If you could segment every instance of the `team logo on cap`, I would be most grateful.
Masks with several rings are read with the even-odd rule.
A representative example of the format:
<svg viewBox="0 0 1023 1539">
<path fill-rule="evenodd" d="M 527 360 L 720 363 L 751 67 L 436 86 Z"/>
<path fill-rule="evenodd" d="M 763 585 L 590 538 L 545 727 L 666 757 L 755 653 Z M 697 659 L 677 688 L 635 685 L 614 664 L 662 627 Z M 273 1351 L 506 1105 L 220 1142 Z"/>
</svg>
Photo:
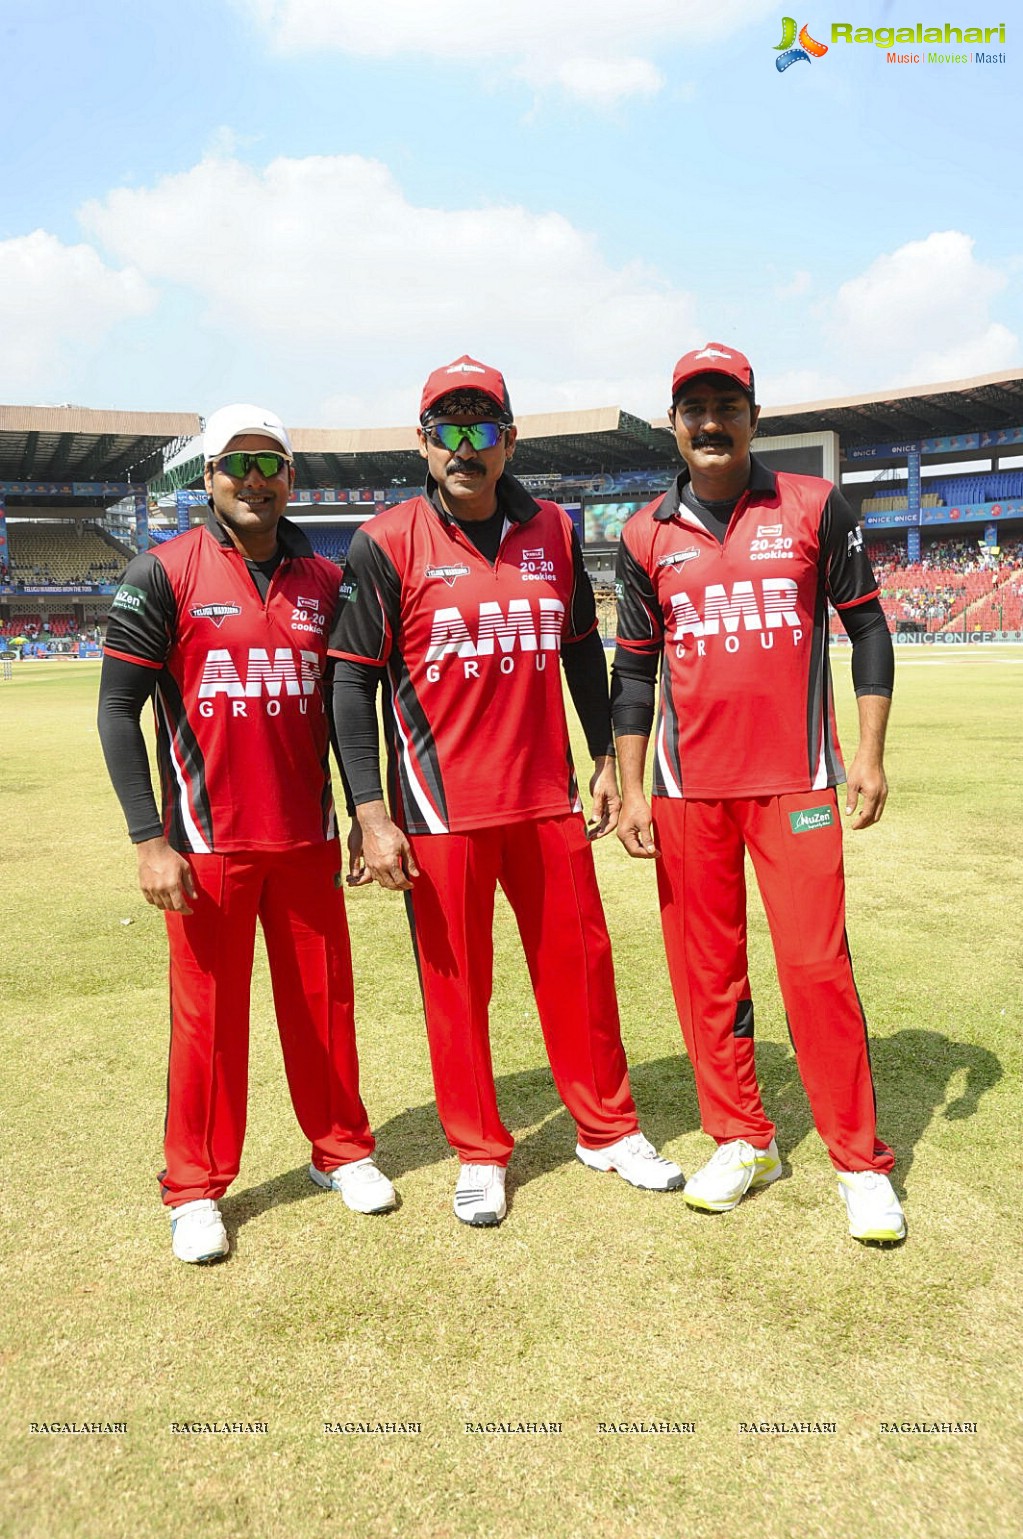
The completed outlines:
<svg viewBox="0 0 1023 1539">
<path fill-rule="evenodd" d="M 227 603 L 212 603 L 191 608 L 189 612 L 192 617 L 198 619 L 209 619 L 219 629 L 226 618 L 241 614 L 241 609 L 239 605 Z"/>
<path fill-rule="evenodd" d="M 444 372 L 448 374 L 484 374 L 488 371 L 482 366 L 469 363 L 457 363 L 448 367 Z"/>
<path fill-rule="evenodd" d="M 712 345 L 709 345 L 694 355 L 695 359 L 715 358 L 727 360 L 731 359 L 733 355 Z"/>
</svg>

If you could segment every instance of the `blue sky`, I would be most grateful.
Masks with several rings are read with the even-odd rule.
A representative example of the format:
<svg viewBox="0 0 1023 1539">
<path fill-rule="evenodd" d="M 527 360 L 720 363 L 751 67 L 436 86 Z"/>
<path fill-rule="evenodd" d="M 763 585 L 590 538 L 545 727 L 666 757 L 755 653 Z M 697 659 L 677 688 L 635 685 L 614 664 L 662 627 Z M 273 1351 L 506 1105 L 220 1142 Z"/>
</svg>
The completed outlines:
<svg viewBox="0 0 1023 1539">
<path fill-rule="evenodd" d="M 412 421 L 424 373 L 467 350 L 505 369 L 517 412 L 616 404 L 643 416 L 663 413 L 672 361 L 688 346 L 721 339 L 748 351 L 768 404 L 970 375 L 1023 365 L 1023 236 L 1015 187 L 1023 30 L 1003 11 L 876 0 L 796 11 L 759 0 L 588 0 L 506 0 L 475 11 L 456 0 L 159 0 L 149 5 L 16 0 L 0 12 L 6 91 L 3 117 L 5 192 L 0 212 L 0 400 L 208 412 L 229 399 L 258 399 L 295 425 L 384 426 Z M 1007 24 L 1004 64 L 888 64 L 885 48 L 830 41 L 833 20 L 872 28 L 953 20 L 962 27 Z M 774 64 L 786 9 L 829 52 L 779 73 Z"/>
</svg>

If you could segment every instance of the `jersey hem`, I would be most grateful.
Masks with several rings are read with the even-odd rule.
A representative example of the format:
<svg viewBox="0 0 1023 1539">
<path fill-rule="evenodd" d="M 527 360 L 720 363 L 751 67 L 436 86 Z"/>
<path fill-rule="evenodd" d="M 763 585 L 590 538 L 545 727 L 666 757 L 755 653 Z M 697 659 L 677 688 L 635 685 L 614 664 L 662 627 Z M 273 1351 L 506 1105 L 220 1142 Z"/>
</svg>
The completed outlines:
<svg viewBox="0 0 1023 1539">
<path fill-rule="evenodd" d="M 829 778 L 824 785 L 816 787 L 807 781 L 797 784 L 789 783 L 776 786 L 759 785 L 756 789 L 746 788 L 713 789 L 701 788 L 695 791 L 687 787 L 680 795 L 653 793 L 650 801 L 671 801 L 688 800 L 714 802 L 737 800 L 754 800 L 759 798 L 809 794 L 832 789 L 846 782 L 845 772 L 834 778 Z"/>
<path fill-rule="evenodd" d="M 196 851 L 186 846 L 179 846 L 168 841 L 176 852 L 184 856 L 206 855 L 227 856 L 239 856 L 247 854 L 265 854 L 284 853 L 313 848 L 338 842 L 340 836 L 336 833 L 321 839 L 297 841 L 293 839 L 282 842 L 268 843 L 260 843 L 249 841 L 237 844 L 233 842 L 227 843 L 222 842 L 206 851 Z"/>
<path fill-rule="evenodd" d="M 539 809 L 505 811 L 485 819 L 456 819 L 442 833 L 465 834 L 518 822 L 536 822 L 552 818 L 563 818 L 573 816 L 582 817 L 582 812 L 561 802 L 557 807 L 550 806 Z M 403 830 L 412 837 L 434 837 L 434 832 L 425 829 L 421 833 L 407 829 Z"/>
</svg>

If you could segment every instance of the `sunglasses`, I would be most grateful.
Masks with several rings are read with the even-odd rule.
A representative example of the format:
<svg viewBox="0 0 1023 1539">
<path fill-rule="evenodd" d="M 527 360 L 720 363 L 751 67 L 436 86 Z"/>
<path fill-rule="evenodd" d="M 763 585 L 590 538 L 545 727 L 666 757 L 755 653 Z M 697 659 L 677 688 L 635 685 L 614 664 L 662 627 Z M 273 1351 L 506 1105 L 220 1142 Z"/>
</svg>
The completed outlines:
<svg viewBox="0 0 1023 1539">
<path fill-rule="evenodd" d="M 463 441 L 468 441 L 474 451 L 489 449 L 497 445 L 506 429 L 495 421 L 480 421 L 469 424 L 437 423 L 425 429 L 426 436 L 434 443 L 453 453 L 457 451 Z"/>
<path fill-rule="evenodd" d="M 234 479 L 244 479 L 254 467 L 266 479 L 272 479 L 293 463 L 286 455 L 265 451 L 233 451 L 224 455 L 214 462 L 214 468 Z"/>
</svg>

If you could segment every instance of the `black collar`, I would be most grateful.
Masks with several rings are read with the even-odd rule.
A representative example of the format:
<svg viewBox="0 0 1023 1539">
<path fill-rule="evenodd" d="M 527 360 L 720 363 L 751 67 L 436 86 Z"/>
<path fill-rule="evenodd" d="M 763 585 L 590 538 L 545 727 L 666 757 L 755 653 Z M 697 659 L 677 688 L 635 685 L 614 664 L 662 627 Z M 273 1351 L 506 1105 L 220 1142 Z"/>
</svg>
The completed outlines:
<svg viewBox="0 0 1023 1539">
<path fill-rule="evenodd" d="M 502 513 L 505 519 L 513 523 L 525 524 L 539 512 L 539 504 L 523 486 L 506 470 L 497 482 L 496 488 L 498 512 Z M 423 494 L 442 521 L 450 526 L 458 522 L 447 510 L 440 497 L 436 480 L 429 474 Z"/>
<path fill-rule="evenodd" d="M 689 466 L 684 466 L 653 512 L 653 518 L 661 523 L 679 515 L 682 489 L 690 480 Z M 777 475 L 755 456 L 751 455 L 751 472 L 745 491 L 773 496 L 777 491 Z"/>
<path fill-rule="evenodd" d="M 278 523 L 276 531 L 278 546 L 283 558 L 290 559 L 314 555 L 315 551 L 307 535 L 296 525 L 283 516 Z M 212 501 L 208 500 L 209 510 L 205 527 L 221 546 L 236 549 L 225 527 L 217 518 L 213 508 Z"/>
</svg>

